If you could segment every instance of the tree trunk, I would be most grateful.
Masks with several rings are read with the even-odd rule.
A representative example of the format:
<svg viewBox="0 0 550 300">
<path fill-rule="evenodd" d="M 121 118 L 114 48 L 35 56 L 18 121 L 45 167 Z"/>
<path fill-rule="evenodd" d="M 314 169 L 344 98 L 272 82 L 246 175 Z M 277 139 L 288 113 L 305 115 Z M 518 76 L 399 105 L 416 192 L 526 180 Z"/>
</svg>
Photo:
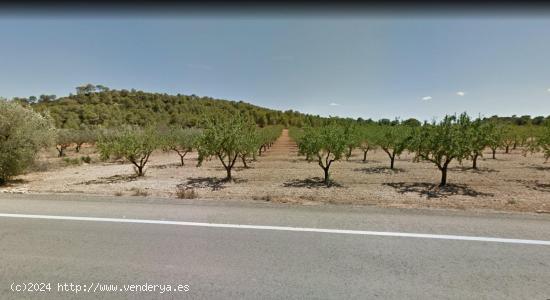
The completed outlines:
<svg viewBox="0 0 550 300">
<path fill-rule="evenodd" d="M 231 167 L 226 167 L 227 176 L 226 177 L 226 181 L 230 181 L 232 180 Z"/>
<path fill-rule="evenodd" d="M 324 184 L 327 186 L 329 186 L 330 181 L 329 172 L 329 168 L 327 167 L 322 169 L 324 170 Z"/>
<path fill-rule="evenodd" d="M 392 155 L 390 158 L 391 162 L 390 165 L 390 169 L 394 169 L 394 165 L 395 155 Z"/>
<path fill-rule="evenodd" d="M 366 151 L 362 151 L 364 152 L 363 155 L 364 153 L 363 158 L 363 162 L 367 162 L 366 161 L 368 150 Z"/>
<path fill-rule="evenodd" d="M 182 166 L 184 166 L 184 156 L 180 155 L 181 165 Z"/>
<path fill-rule="evenodd" d="M 241 156 L 242 162 L 244 166 L 244 168 L 249 168 L 249 167 L 246 162 L 245 156 Z"/>
<path fill-rule="evenodd" d="M 348 147 L 348 152 L 346 156 L 346 161 L 348 161 L 352 154 L 353 147 L 352 149 L 352 147 Z"/>
<path fill-rule="evenodd" d="M 505 152 L 507 155 L 509 152 L 509 145 L 506 145 Z"/>
<path fill-rule="evenodd" d="M 79 153 L 80 151 L 80 147 L 81 149 L 82 144 L 77 144 L 75 150 L 76 153 Z"/>
<path fill-rule="evenodd" d="M 262 147 L 264 146 L 260 146 L 259 151 L 258 152 L 260 157 L 262 154 Z"/>
<path fill-rule="evenodd" d="M 441 181 L 439 185 L 441 187 L 445 186 L 447 181 L 447 165 L 446 165 L 441 168 L 440 167 L 441 173 Z"/>
<path fill-rule="evenodd" d="M 0 185 L 1 187 L 4 183 L 5 185 L 6 180 L 4 178 L 0 178 Z"/>
<path fill-rule="evenodd" d="M 63 157 L 64 155 L 64 149 L 63 147 L 59 148 L 56 147 L 56 148 L 58 152 L 58 157 Z"/>
<path fill-rule="evenodd" d="M 478 156 L 476 153 L 473 157 L 472 161 L 473 161 L 472 169 L 473 167 L 473 169 L 477 169 L 477 160 Z"/>
<path fill-rule="evenodd" d="M 492 159 L 496 159 L 496 155 L 495 157 L 496 153 L 496 149 L 492 149 Z"/>
<path fill-rule="evenodd" d="M 138 172 L 138 177 L 140 177 L 144 176 L 143 170 L 144 166 L 137 166 Z"/>
</svg>

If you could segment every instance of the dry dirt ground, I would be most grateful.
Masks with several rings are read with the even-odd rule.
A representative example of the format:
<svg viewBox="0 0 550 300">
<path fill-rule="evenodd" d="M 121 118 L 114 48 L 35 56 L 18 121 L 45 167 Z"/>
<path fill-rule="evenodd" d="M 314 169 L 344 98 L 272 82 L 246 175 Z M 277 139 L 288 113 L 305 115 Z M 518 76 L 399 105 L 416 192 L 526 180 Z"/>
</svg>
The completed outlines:
<svg viewBox="0 0 550 300">
<path fill-rule="evenodd" d="M 403 154 L 395 163 L 396 169 L 390 171 L 388 156 L 380 150 L 369 152 L 367 162 L 363 164 L 361 151 L 355 151 L 349 161 L 335 162 L 331 168 L 334 185 L 328 189 L 320 183 L 322 170 L 315 162 L 309 163 L 297 155 L 297 147 L 285 131 L 273 146 L 245 170 L 239 162 L 233 174 L 237 182 L 227 183 L 220 180 L 225 176 L 225 171 L 218 160 L 204 162 L 203 167 L 196 167 L 196 153 L 189 153 L 184 167 L 178 165 L 179 157 L 174 153 L 157 152 L 151 157 L 145 178 L 134 177 L 132 165 L 127 163 L 101 163 L 93 147 L 89 147 L 77 154 L 71 148 L 68 152 L 68 157 L 92 156 L 92 164 L 70 165 L 56 157 L 54 151 L 43 153 L 34 171 L 21 176 L 0 190 L 4 192 L 41 193 L 80 193 L 110 195 L 128 195 L 178 198 L 177 187 L 188 192 L 184 197 L 193 197 L 213 199 L 241 199 L 308 204 L 335 203 L 392 207 L 443 208 L 477 210 L 482 209 L 505 211 L 541 212 L 550 211 L 550 164 L 545 164 L 541 154 L 523 156 L 521 150 L 514 150 L 511 154 L 497 153 L 497 160 L 491 159 L 489 153 L 478 161 L 479 171 L 469 169 L 471 163 L 467 160 L 463 166 L 453 162 L 448 175 L 449 187 L 442 189 L 436 188 L 441 174 L 434 165 L 428 162 L 414 163 L 410 154 Z"/>
</svg>

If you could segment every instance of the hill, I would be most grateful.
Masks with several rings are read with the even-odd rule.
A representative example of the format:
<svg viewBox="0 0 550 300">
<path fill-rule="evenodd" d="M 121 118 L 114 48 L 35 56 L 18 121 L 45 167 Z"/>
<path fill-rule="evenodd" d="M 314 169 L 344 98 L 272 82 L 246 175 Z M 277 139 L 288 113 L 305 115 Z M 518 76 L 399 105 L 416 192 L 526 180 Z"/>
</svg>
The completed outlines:
<svg viewBox="0 0 550 300">
<path fill-rule="evenodd" d="M 77 88 L 77 94 L 72 94 L 66 97 L 56 98 L 52 96 L 43 95 L 38 99 L 34 97 L 13 99 L 31 106 L 37 111 L 42 112 L 48 111 L 55 121 L 58 128 L 77 128 L 81 125 L 99 125 L 109 127 L 114 127 L 126 124 L 144 125 L 155 123 L 186 126 L 190 127 L 200 125 L 201 121 L 211 117 L 229 116 L 241 113 L 250 116 L 259 126 L 272 125 L 301 126 L 308 124 L 319 124 L 325 118 L 305 114 L 292 110 L 282 111 L 265 108 L 241 101 L 233 101 L 193 95 L 171 95 L 163 93 L 155 93 L 133 90 L 111 90 L 102 86 L 87 85 L 93 87 L 85 90 L 85 86 Z"/>
</svg>

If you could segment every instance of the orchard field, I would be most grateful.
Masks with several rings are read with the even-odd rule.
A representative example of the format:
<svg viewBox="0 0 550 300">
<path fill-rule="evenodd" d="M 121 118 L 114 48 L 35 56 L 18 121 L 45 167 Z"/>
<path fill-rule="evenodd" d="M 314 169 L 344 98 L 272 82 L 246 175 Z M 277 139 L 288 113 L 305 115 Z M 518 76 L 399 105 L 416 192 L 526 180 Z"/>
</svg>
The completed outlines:
<svg viewBox="0 0 550 300">
<path fill-rule="evenodd" d="M 240 102 L 180 95 L 174 96 L 122 90 L 118 91 L 101 86 L 88 85 L 77 88 L 77 94 L 56 100 L 54 96 L 41 96 L 40 101 L 25 99 L 0 100 L 0 192 L 15 193 L 85 193 L 115 196 L 164 197 L 187 199 L 249 200 L 301 204 L 342 204 L 424 208 L 480 209 L 550 213 L 550 166 L 546 163 L 550 157 L 550 117 L 537 116 L 472 118 L 465 113 L 444 116 L 441 120 L 423 123 L 413 118 L 405 120 L 379 120 L 313 116 L 292 111 L 275 111 Z M 110 107 L 119 110 L 117 114 L 108 113 Z"/>
<path fill-rule="evenodd" d="M 173 152 L 155 151 L 151 156 L 145 177 L 134 176 L 130 163 L 114 162 L 101 162 L 95 147 L 84 146 L 79 154 L 70 149 L 67 153 L 67 158 L 77 158 L 88 154 L 92 160 L 91 164 L 70 165 L 57 157 L 57 152 L 52 149 L 42 152 L 37 168 L 51 169 L 47 171 L 34 171 L 19 177 L 14 182 L 3 188 L 4 191 L 50 193 L 87 193 L 104 195 L 164 197 L 179 198 L 178 190 L 193 190 L 194 194 L 185 197 L 225 200 L 229 199 L 266 201 L 312 205 L 328 203 L 335 204 L 375 205 L 384 207 L 478 209 L 531 212 L 550 211 L 550 166 L 544 164 L 544 156 L 540 153 L 524 155 L 521 149 L 512 150 L 507 154 L 500 148 L 492 160 L 490 148 L 485 150 L 484 157 L 479 160 L 479 170 L 471 170 L 469 161 L 464 161 L 463 165 L 453 161 L 449 167 L 448 186 L 444 189 L 437 188 L 441 173 L 429 162 L 413 162 L 414 155 L 406 152 L 395 159 L 394 170 L 389 169 L 389 158 L 383 150 L 377 149 L 368 152 L 367 162 L 363 162 L 363 152 L 359 149 L 354 150 L 351 157 L 334 163 L 331 169 L 332 186 L 326 187 L 322 181 L 322 171 L 316 162 L 307 162 L 303 156 L 298 156 L 298 147 L 288 136 L 288 131 L 284 130 L 280 138 L 246 170 L 239 161 L 235 167 L 234 182 L 224 182 L 225 171 L 222 165 L 215 159 L 204 162 L 202 167 L 196 167 L 198 155 L 196 151 L 187 154 L 183 168 L 178 155 Z"/>
</svg>

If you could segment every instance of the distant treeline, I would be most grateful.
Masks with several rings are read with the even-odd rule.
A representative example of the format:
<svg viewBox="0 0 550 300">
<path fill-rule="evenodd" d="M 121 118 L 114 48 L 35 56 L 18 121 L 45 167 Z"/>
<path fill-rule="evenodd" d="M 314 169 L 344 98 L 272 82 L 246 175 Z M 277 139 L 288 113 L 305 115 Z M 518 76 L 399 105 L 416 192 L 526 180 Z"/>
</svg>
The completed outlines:
<svg viewBox="0 0 550 300">
<path fill-rule="evenodd" d="M 264 108 L 241 101 L 233 101 L 193 95 L 170 95 L 163 93 L 153 93 L 134 90 L 114 90 L 101 85 L 87 84 L 76 88 L 76 93 L 65 97 L 58 98 L 54 95 L 41 95 L 37 97 L 33 96 L 26 98 L 14 98 L 13 101 L 32 106 L 35 111 L 42 112 L 48 111 L 53 118 L 57 128 L 76 129 L 84 127 L 100 126 L 105 127 L 117 127 L 123 125 L 133 125 L 144 126 L 155 124 L 177 125 L 183 127 L 200 127 L 204 121 L 213 117 L 233 116 L 239 114 L 252 118 L 261 127 L 272 125 L 282 125 L 288 127 L 320 126 L 336 120 L 340 123 L 348 123 L 394 125 L 400 124 L 412 126 L 420 126 L 422 122 L 414 118 L 402 120 L 381 119 L 377 120 L 358 118 L 329 118 L 297 112 L 292 110 L 282 111 Z M 507 117 L 500 117 L 496 115 L 485 119 L 507 124 L 524 125 L 541 125 L 550 121 L 550 117 L 539 116 L 533 117 L 528 115 Z"/>
</svg>

